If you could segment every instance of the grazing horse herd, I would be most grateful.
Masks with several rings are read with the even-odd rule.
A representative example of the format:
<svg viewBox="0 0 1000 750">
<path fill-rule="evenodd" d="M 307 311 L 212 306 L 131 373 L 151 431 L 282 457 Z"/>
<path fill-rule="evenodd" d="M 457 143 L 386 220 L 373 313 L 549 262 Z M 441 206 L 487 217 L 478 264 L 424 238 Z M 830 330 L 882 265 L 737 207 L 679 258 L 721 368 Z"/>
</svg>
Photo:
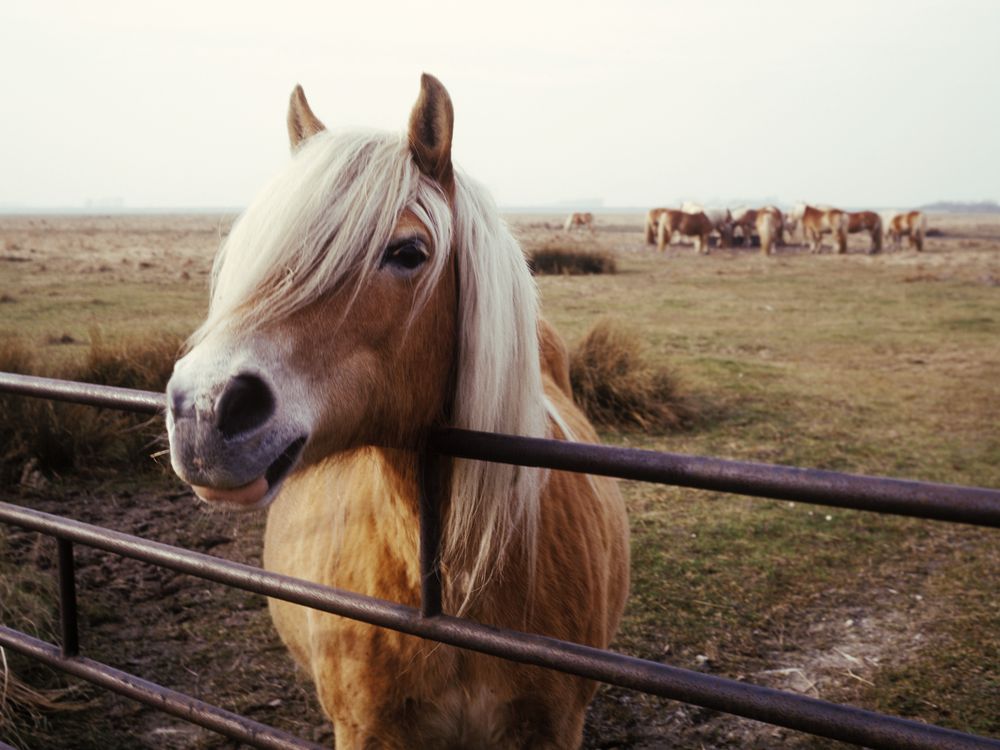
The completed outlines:
<svg viewBox="0 0 1000 750">
<path fill-rule="evenodd" d="M 645 241 L 663 251 L 675 236 L 692 239 L 697 253 L 708 254 L 710 235 L 717 234 L 719 247 L 731 247 L 738 240 L 746 246 L 758 240 L 763 254 L 771 255 L 775 247 L 796 240 L 797 232 L 813 253 L 820 252 L 824 233 L 831 235 L 838 253 L 846 253 L 848 234 L 867 232 L 871 239 L 869 253 L 880 253 L 886 239 L 895 250 L 901 246 L 902 238 L 906 237 L 911 248 L 922 252 L 926 228 L 926 216 L 920 211 L 850 212 L 828 206 L 800 203 L 785 213 L 772 204 L 758 208 L 706 208 L 693 202 L 684 202 L 680 208 L 656 207 L 647 212 L 645 224 Z M 593 215 L 573 213 L 569 216 L 564 227 L 567 231 L 576 226 L 584 226 L 593 231 Z"/>
</svg>

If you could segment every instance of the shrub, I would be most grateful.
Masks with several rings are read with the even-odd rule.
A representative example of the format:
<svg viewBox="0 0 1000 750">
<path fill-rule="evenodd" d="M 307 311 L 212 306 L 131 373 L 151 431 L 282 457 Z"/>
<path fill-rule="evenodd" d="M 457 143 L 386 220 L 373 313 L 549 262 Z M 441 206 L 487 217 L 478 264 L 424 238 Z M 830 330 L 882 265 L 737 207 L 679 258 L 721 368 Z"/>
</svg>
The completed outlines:
<svg viewBox="0 0 1000 750">
<path fill-rule="evenodd" d="M 595 424 L 620 428 L 637 428 L 647 430 L 684 428 L 690 425 L 696 415 L 690 399 L 681 394 L 676 378 L 668 371 L 655 369 L 647 363 L 641 339 L 633 332 L 606 319 L 595 324 L 571 353 L 570 376 L 576 401 Z"/>
<path fill-rule="evenodd" d="M 62 472 L 73 472 L 94 475 L 124 467 L 134 470 L 152 466 L 149 453 L 164 442 L 162 419 L 118 411 L 15 395 L 0 395 L 0 480 L 30 484 L 42 476 Z M 0 371 L 12 372 L 156 391 L 164 390 L 181 344 L 179 337 L 169 336 L 152 341 L 130 341 L 107 345 L 95 334 L 84 362 L 56 369 L 41 367 L 30 350 L 17 340 L 0 343 Z"/>
<path fill-rule="evenodd" d="M 614 274 L 617 269 L 615 257 L 608 251 L 597 248 L 567 247 L 554 242 L 549 242 L 531 251 L 528 256 L 528 263 L 534 274 L 562 274 L 573 275 L 596 274 Z"/>
</svg>

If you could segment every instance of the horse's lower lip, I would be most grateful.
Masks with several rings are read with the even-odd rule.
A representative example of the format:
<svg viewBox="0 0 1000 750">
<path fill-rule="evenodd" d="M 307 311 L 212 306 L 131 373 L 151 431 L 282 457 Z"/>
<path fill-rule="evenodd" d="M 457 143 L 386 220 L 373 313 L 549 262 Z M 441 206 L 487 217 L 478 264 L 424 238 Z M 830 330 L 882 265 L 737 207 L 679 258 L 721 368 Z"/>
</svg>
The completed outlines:
<svg viewBox="0 0 1000 750">
<path fill-rule="evenodd" d="M 233 506 L 251 507 L 259 502 L 267 493 L 270 485 L 263 476 L 240 487 L 224 489 L 192 485 L 192 488 L 197 496 L 208 503 L 226 503 Z"/>
<path fill-rule="evenodd" d="M 225 503 L 232 506 L 251 508 L 260 504 L 269 496 L 273 496 L 274 490 L 291 470 L 299 456 L 306 441 L 306 437 L 302 436 L 291 442 L 270 465 L 262 476 L 244 485 L 233 488 L 220 488 L 192 485 L 192 489 L 202 500 L 212 503 Z"/>
</svg>

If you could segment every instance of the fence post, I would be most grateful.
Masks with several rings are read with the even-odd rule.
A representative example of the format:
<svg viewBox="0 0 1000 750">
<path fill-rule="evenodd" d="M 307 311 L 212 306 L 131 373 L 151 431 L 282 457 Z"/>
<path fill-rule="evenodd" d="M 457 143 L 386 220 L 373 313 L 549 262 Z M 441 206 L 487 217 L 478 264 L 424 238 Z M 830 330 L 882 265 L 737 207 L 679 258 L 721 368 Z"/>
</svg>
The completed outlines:
<svg viewBox="0 0 1000 750">
<path fill-rule="evenodd" d="M 442 614 L 442 602 L 440 560 L 441 518 L 440 520 L 441 468 L 441 456 L 429 449 L 426 444 L 420 448 L 418 456 L 418 479 L 420 538 L 421 612 L 423 617 L 433 617 Z"/>
<path fill-rule="evenodd" d="M 66 657 L 73 657 L 79 654 L 79 646 L 75 576 L 74 552 L 72 541 L 57 536 L 60 610 L 62 633 L 62 655 Z"/>
</svg>

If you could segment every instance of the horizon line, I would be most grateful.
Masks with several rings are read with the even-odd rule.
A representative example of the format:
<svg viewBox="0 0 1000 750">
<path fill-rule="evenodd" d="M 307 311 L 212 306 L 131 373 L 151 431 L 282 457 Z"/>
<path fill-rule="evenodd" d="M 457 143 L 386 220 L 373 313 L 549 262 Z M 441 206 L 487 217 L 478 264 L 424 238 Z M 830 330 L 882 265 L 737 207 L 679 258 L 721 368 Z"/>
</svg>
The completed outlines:
<svg viewBox="0 0 1000 750">
<path fill-rule="evenodd" d="M 108 215 L 241 214 L 247 206 L 149 205 L 46 205 L 7 203 L 0 205 L 0 216 Z M 628 213 L 643 213 L 649 210 L 649 205 L 607 205 L 596 199 L 588 200 L 530 204 L 497 204 L 501 213 L 546 213 L 557 214 L 584 210 L 601 214 Z M 977 208 L 1000 212 L 1000 203 L 992 198 L 972 201 L 940 199 L 913 207 L 918 209 L 961 212 L 960 208 Z M 735 207 L 773 204 L 791 206 L 796 202 L 768 200 L 736 200 L 702 204 L 708 207 L 720 206 Z M 862 206 L 843 206 L 841 210 L 885 210 L 901 207 L 898 205 Z M 684 201 L 673 201 L 679 205 Z"/>
</svg>

